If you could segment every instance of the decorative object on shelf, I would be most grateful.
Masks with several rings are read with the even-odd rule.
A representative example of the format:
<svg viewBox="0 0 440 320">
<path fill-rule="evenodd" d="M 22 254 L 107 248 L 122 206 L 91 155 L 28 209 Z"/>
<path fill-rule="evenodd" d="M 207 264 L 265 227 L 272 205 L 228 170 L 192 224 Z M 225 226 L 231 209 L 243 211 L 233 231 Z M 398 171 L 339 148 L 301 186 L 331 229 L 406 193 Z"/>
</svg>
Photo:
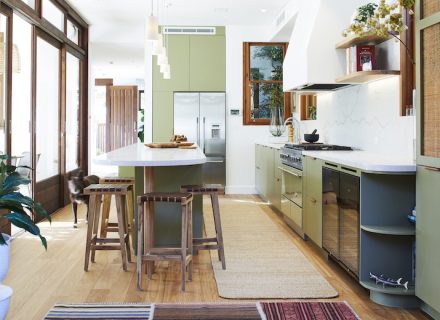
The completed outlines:
<svg viewBox="0 0 440 320">
<path fill-rule="evenodd" d="M 394 0 L 389 4 L 384 0 L 380 0 L 379 5 L 372 3 L 367 4 L 358 8 L 357 13 L 349 27 L 343 31 L 343 36 L 346 37 L 349 35 L 355 35 L 360 38 L 376 35 L 383 38 L 393 37 L 397 40 L 406 48 L 407 54 L 414 65 L 414 61 L 408 47 L 397 35 L 409 28 L 405 25 L 403 16 L 400 10 L 402 8 L 407 9 L 410 14 L 413 14 L 412 7 L 414 6 L 415 0 Z"/>
<path fill-rule="evenodd" d="M 370 272 L 369 275 L 370 275 L 370 279 L 374 280 L 376 283 L 377 284 L 382 284 L 384 288 L 385 286 L 398 287 L 402 287 L 408 290 L 408 281 L 407 281 L 404 283 L 402 283 L 403 278 L 400 278 L 396 280 L 394 280 L 391 278 L 387 278 L 383 275 L 377 276 Z"/>
<path fill-rule="evenodd" d="M 412 211 L 412 213 L 408 215 L 408 219 L 410 222 L 415 224 L 416 222 L 416 209 L 415 207 Z"/>
<path fill-rule="evenodd" d="M 319 139 L 319 134 L 315 133 L 317 132 L 317 128 L 316 130 L 315 128 L 311 134 L 304 134 L 304 140 L 309 143 L 314 143 L 318 141 Z"/>
<path fill-rule="evenodd" d="M 316 120 L 317 118 L 317 109 L 316 105 L 309 105 L 308 108 L 308 119 L 311 120 Z"/>
<path fill-rule="evenodd" d="M 370 71 L 376 69 L 376 54 L 374 45 L 356 45 L 346 49 L 347 69 L 347 74 L 350 74 L 354 72 L 363 71 Z"/>
</svg>

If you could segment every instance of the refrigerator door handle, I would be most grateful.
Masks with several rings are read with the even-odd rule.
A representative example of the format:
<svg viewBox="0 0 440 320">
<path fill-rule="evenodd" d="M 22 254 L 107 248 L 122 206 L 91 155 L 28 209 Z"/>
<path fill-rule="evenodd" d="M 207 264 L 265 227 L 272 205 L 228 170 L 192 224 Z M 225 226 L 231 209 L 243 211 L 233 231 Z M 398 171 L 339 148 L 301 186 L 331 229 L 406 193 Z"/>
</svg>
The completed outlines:
<svg viewBox="0 0 440 320">
<path fill-rule="evenodd" d="M 203 153 L 205 153 L 205 142 L 206 130 L 205 132 L 206 119 L 207 118 L 203 117 Z"/>
<path fill-rule="evenodd" d="M 207 160 L 206 163 L 224 163 L 224 160 Z"/>
<path fill-rule="evenodd" d="M 199 147 L 200 147 L 200 134 L 199 129 L 197 129 L 197 140 L 196 142 Z M 196 128 L 200 128 L 199 127 L 199 117 L 197 117 L 196 120 Z"/>
</svg>

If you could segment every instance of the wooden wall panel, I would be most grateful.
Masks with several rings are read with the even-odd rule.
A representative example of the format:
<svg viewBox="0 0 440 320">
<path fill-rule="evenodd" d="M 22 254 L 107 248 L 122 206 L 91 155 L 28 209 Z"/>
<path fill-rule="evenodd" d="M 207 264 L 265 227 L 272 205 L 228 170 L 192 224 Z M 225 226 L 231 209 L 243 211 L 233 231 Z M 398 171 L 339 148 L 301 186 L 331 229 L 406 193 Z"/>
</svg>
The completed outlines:
<svg viewBox="0 0 440 320">
<path fill-rule="evenodd" d="M 107 152 L 119 148 L 132 144 L 137 142 L 137 121 L 138 101 L 137 94 L 138 90 L 137 86 L 110 86 L 110 103 L 108 107 L 108 133 L 106 137 Z"/>
</svg>

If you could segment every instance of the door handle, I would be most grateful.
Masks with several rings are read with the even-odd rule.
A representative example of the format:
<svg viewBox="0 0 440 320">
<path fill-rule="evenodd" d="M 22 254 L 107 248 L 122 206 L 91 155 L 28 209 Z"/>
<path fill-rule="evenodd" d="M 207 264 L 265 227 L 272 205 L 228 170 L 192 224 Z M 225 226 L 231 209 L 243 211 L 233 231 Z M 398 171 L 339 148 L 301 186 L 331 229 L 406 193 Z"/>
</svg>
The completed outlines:
<svg viewBox="0 0 440 320">
<path fill-rule="evenodd" d="M 206 161 L 206 163 L 222 163 L 225 161 L 221 160 L 213 160 L 209 161 Z"/>
<path fill-rule="evenodd" d="M 439 172 L 440 170 L 440 168 L 425 166 L 427 167 L 423 167 L 427 170 L 430 171 Z"/>
<path fill-rule="evenodd" d="M 200 130 L 199 125 L 199 117 L 196 117 L 196 121 L 197 135 L 197 143 L 200 147 L 200 132 L 199 128 Z"/>
</svg>

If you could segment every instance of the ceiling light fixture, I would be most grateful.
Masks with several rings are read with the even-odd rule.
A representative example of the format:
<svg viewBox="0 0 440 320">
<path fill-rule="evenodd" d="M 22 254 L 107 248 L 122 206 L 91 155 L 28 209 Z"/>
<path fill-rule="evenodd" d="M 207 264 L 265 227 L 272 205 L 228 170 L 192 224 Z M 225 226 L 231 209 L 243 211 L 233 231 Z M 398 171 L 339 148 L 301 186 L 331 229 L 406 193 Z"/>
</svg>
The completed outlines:
<svg viewBox="0 0 440 320">
<path fill-rule="evenodd" d="M 261 9 L 260 10 L 261 13 L 266 13 L 267 11 L 267 9 L 263 8 Z"/>
<path fill-rule="evenodd" d="M 145 26 L 145 39 L 148 41 L 158 40 L 159 33 L 158 30 L 158 21 L 157 17 L 153 15 L 153 1 L 155 0 L 151 0 L 151 10 L 150 14 L 147 18 Z"/>
</svg>

